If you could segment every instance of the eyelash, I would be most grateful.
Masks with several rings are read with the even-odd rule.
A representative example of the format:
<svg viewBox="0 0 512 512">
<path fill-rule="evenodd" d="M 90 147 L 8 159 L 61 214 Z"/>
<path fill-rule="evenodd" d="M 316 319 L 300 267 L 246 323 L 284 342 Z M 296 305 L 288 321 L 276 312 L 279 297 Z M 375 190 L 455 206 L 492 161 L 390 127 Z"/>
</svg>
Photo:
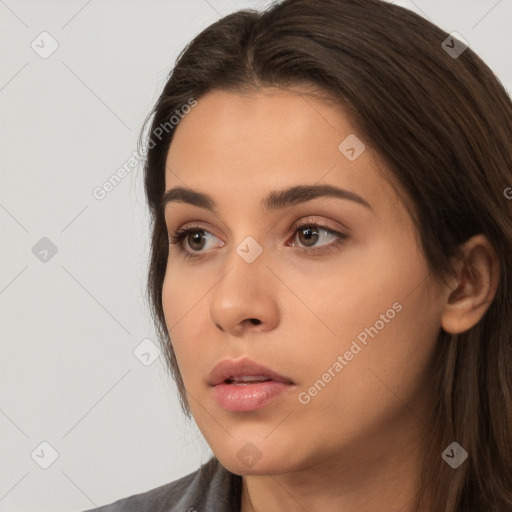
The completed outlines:
<svg viewBox="0 0 512 512">
<path fill-rule="evenodd" d="M 294 237 L 295 239 L 296 234 L 306 228 L 312 228 L 316 230 L 322 230 L 326 232 L 330 235 L 334 235 L 338 237 L 338 239 L 331 243 L 320 247 L 324 248 L 315 248 L 309 249 L 301 247 L 297 249 L 299 252 L 312 254 L 325 253 L 335 249 L 342 245 L 349 236 L 340 232 L 333 230 L 314 222 L 306 222 L 292 227 Z M 190 260 L 202 257 L 204 253 L 200 252 L 192 253 L 184 249 L 182 242 L 191 232 L 203 232 L 211 234 L 210 232 L 197 226 L 184 226 L 175 231 L 168 241 L 168 245 L 177 245 L 179 252 L 184 256 L 185 260 Z"/>
</svg>

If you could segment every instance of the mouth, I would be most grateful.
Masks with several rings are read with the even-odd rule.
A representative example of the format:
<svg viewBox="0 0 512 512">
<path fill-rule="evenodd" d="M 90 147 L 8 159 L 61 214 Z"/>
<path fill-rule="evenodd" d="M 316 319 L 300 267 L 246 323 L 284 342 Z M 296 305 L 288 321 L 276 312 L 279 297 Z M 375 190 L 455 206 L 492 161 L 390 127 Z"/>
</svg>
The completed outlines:
<svg viewBox="0 0 512 512">
<path fill-rule="evenodd" d="M 224 360 L 215 367 L 211 373 L 209 383 L 213 390 L 214 398 L 221 407 L 227 410 L 240 412 L 251 411 L 267 406 L 275 399 L 296 385 L 291 379 L 248 359 L 236 360 Z"/>
<path fill-rule="evenodd" d="M 227 379 L 223 382 L 226 384 L 244 385 L 248 385 L 263 382 L 267 382 L 273 380 L 269 378 L 262 376 L 236 376 Z"/>
</svg>

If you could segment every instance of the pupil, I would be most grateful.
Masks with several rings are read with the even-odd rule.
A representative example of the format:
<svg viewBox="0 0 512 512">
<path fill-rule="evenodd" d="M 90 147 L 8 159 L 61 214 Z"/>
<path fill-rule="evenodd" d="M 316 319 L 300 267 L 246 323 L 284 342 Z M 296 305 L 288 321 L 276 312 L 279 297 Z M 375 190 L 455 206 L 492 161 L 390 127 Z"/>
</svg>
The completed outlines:
<svg viewBox="0 0 512 512">
<path fill-rule="evenodd" d="M 193 233 L 191 235 L 194 242 L 199 242 L 199 243 L 205 238 L 200 234 L 202 233 L 198 231 Z M 201 247 L 197 247 L 200 249 L 202 248 L 202 244 Z"/>
<path fill-rule="evenodd" d="M 305 236 L 308 243 L 307 243 L 303 245 L 309 246 L 314 245 L 314 244 L 317 240 L 318 234 L 319 233 L 310 228 L 306 228 L 306 229 L 301 230 L 301 234 Z M 310 238 L 313 234 L 314 238 L 315 236 L 317 237 L 312 239 Z"/>
</svg>

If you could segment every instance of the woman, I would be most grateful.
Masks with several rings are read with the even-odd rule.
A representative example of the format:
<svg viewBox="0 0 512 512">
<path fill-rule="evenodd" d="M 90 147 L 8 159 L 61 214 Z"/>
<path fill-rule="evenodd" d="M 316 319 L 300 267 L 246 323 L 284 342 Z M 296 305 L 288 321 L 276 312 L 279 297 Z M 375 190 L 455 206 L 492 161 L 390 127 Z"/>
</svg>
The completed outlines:
<svg viewBox="0 0 512 512">
<path fill-rule="evenodd" d="M 503 86 L 477 55 L 461 41 L 408 10 L 376 0 L 285 0 L 264 12 L 240 11 L 222 18 L 199 34 L 180 56 L 152 113 L 145 170 L 146 193 L 153 221 L 148 291 L 166 360 L 179 389 L 183 409 L 198 425 L 215 456 L 197 471 L 172 483 L 99 509 L 105 511 L 344 511 L 512 511 L 512 346 L 511 341 L 512 169 L 512 104 Z"/>
</svg>

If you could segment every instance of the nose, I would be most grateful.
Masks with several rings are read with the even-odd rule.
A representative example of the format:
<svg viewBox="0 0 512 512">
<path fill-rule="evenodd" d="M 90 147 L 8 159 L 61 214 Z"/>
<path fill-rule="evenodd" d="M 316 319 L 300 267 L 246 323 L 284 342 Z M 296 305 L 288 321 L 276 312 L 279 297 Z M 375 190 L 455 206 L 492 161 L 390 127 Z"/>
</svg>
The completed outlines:
<svg viewBox="0 0 512 512">
<path fill-rule="evenodd" d="M 268 267 L 264 252 L 254 261 L 248 264 L 233 248 L 233 254 L 227 265 L 227 270 L 210 295 L 210 317 L 215 326 L 222 332 L 236 336 L 241 336 L 248 331 L 259 332 L 269 331 L 275 328 L 279 322 L 278 291 L 279 281 Z"/>
</svg>

